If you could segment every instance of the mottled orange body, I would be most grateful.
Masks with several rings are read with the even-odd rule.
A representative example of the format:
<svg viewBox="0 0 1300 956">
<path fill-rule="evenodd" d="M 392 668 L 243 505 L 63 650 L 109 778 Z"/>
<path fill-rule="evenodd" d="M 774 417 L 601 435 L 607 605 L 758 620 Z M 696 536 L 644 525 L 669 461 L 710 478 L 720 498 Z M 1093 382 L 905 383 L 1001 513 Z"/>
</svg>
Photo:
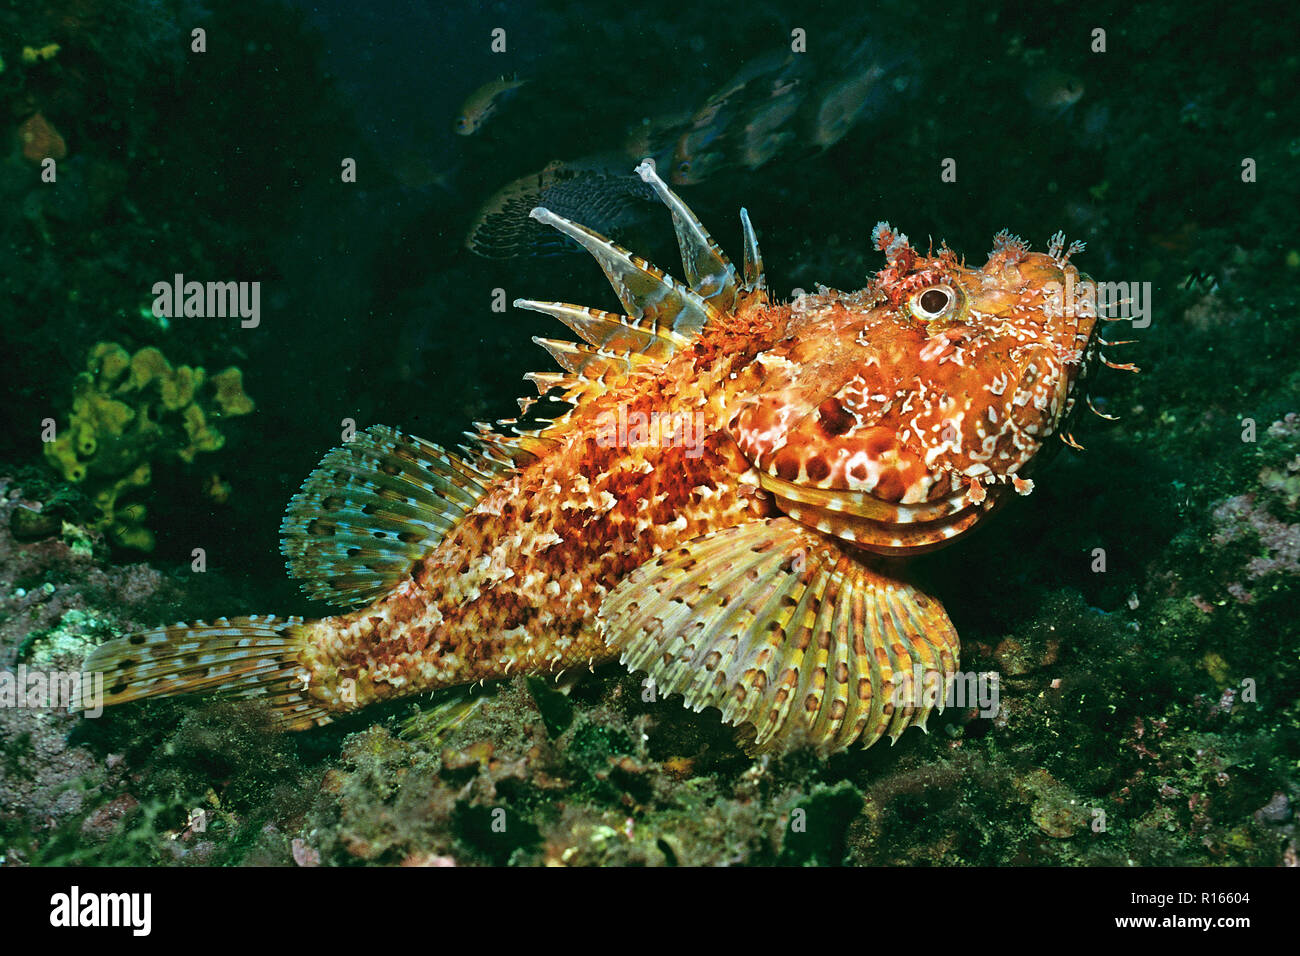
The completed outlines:
<svg viewBox="0 0 1300 956">
<path fill-rule="evenodd" d="M 643 562 L 699 535 L 776 512 L 758 489 L 758 478 L 722 426 L 736 395 L 732 375 L 781 334 L 791 314 L 789 306 L 768 307 L 755 302 L 658 368 L 648 368 L 575 410 L 548 453 L 500 482 L 437 548 L 418 563 L 408 580 L 369 608 L 308 624 L 312 694 L 338 707 L 340 681 L 354 680 L 358 705 L 419 691 L 523 673 L 555 674 L 572 667 L 598 664 L 616 655 L 600 636 L 596 615 L 607 592 Z M 630 411 L 702 413 L 705 424 L 704 452 L 692 458 L 684 446 L 601 447 L 597 441 L 600 417 L 622 405 Z"/>
<path fill-rule="evenodd" d="M 529 375 L 539 392 L 567 403 L 561 417 L 510 437 L 482 426 L 460 455 L 379 425 L 326 456 L 291 505 L 282 531 L 290 568 L 314 597 L 364 607 L 312 622 L 252 618 L 164 628 L 124 638 L 97 651 L 89 666 L 109 671 L 110 702 L 201 689 L 268 698 L 289 728 L 304 728 L 378 700 L 518 674 L 554 674 L 618 657 L 694 707 L 718 706 L 727 722 L 753 727 L 755 748 L 808 743 L 828 751 L 921 725 L 943 697 L 922 697 L 915 684 L 933 677 L 941 688 L 955 673 L 959 644 L 941 605 L 898 578 L 887 559 L 948 544 L 993 511 L 1009 490 L 1030 493 L 1030 475 L 1076 408 L 1075 386 L 1095 354 L 1092 304 L 1063 301 L 1059 291 L 1078 277 L 1058 236 L 1045 256 L 1004 232 L 985 266 L 969 269 L 947 249 L 922 257 L 886 223 L 872 235 L 888 262 L 869 287 L 851 295 L 827 290 L 783 305 L 769 302 L 753 232 L 746 215 L 744 280 L 648 162 L 638 169 L 673 212 L 689 288 L 590 231 L 540 208 L 533 213 L 594 253 L 627 311 L 623 316 L 561 303 L 516 302 L 560 319 L 586 341 L 540 340 L 564 371 Z"/>
</svg>

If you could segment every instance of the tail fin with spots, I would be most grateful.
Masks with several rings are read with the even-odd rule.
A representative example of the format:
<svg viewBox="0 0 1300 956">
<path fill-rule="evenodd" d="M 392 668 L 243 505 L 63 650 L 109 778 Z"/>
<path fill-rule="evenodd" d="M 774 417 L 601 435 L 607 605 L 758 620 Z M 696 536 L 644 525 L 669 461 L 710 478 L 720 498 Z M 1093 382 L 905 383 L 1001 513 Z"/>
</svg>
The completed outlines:
<svg viewBox="0 0 1300 956">
<path fill-rule="evenodd" d="M 301 730 L 327 723 L 331 718 L 321 703 L 307 694 L 300 654 L 304 647 L 300 618 L 277 618 L 267 615 L 174 625 L 142 631 L 110 641 L 92 651 L 83 666 L 86 673 L 103 673 L 104 700 L 92 703 L 111 705 L 152 697 L 194 693 L 209 693 L 228 698 L 265 700 L 283 730 Z M 78 709 L 88 709 L 92 702 L 83 698 Z"/>
<path fill-rule="evenodd" d="M 291 574 L 303 579 L 307 594 L 346 606 L 373 601 L 406 579 L 415 563 L 470 511 L 492 479 L 512 468 L 498 449 L 485 443 L 458 456 L 430 442 L 384 426 L 372 426 L 350 442 L 329 452 L 290 502 L 283 526 L 283 549 Z M 268 615 L 179 624 L 142 631 L 108 642 L 91 653 L 84 666 L 89 673 L 103 673 L 104 704 L 109 705 L 151 697 L 198 693 L 266 701 L 283 729 L 300 730 L 327 723 L 334 708 L 308 691 L 305 627 L 301 618 L 278 618 Z M 89 709 L 102 701 L 85 701 L 80 709 Z"/>
</svg>

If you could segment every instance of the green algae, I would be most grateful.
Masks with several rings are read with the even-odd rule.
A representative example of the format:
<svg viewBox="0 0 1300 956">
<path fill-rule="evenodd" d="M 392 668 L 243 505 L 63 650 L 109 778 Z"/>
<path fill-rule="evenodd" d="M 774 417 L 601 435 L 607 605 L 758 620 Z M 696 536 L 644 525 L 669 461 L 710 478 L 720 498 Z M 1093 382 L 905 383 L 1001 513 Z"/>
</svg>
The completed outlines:
<svg viewBox="0 0 1300 956">
<path fill-rule="evenodd" d="M 45 630 L 32 632 L 17 653 L 17 659 L 38 667 L 46 667 L 57 663 L 79 662 L 95 646 L 120 632 L 120 623 L 116 617 L 98 611 L 73 608 L 65 612 L 55 627 Z M 47 583 L 44 587 L 50 595 L 56 590 L 53 584 Z"/>
</svg>

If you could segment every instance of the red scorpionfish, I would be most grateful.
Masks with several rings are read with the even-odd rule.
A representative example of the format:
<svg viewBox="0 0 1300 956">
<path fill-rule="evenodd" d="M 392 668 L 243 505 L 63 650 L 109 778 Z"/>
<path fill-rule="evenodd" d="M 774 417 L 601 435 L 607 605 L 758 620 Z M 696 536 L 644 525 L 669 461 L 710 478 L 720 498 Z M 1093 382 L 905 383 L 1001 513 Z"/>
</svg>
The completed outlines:
<svg viewBox="0 0 1300 956">
<path fill-rule="evenodd" d="M 582 340 L 538 339 L 562 370 L 528 375 L 540 394 L 562 400 L 563 414 L 537 428 L 496 430 L 484 425 L 456 452 L 390 427 L 374 426 L 327 454 L 289 504 L 281 539 L 289 571 L 311 596 L 351 609 L 317 620 L 253 616 L 160 627 L 113 640 L 91 652 L 86 670 L 104 673 L 106 704 L 198 691 L 264 700 L 286 729 L 306 729 L 376 702 L 512 675 L 551 675 L 617 658 L 693 708 L 718 707 L 752 753 L 810 745 L 824 754 L 898 735 L 942 706 L 959 663 L 959 638 L 940 602 L 903 580 L 897 559 L 952 543 L 978 525 L 1011 494 L 1030 494 L 1035 471 L 1065 432 L 1098 349 L 1096 307 L 1062 301 L 1059 289 L 1083 283 L 1059 234 L 1044 255 L 1004 231 L 983 268 L 969 268 L 946 247 L 924 256 L 884 222 L 871 237 L 887 262 L 867 288 L 849 295 L 828 290 L 780 304 L 767 294 L 754 228 L 742 209 L 744 260 L 739 272 L 647 160 L 636 169 L 672 212 L 686 283 L 675 279 L 596 233 L 540 207 L 531 214 L 589 249 L 611 282 L 624 314 L 556 302 L 518 300 L 515 305 L 557 317 Z"/>
</svg>

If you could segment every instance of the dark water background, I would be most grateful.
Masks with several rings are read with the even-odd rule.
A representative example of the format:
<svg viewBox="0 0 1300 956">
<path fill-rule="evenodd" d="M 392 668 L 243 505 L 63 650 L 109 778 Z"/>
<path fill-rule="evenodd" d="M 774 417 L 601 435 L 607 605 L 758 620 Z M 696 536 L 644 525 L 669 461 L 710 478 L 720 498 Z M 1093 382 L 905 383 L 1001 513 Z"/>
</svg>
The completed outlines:
<svg viewBox="0 0 1300 956">
<path fill-rule="evenodd" d="M 1 279 L 9 367 L 0 455 L 17 464 L 35 459 L 38 420 L 66 412 L 71 379 L 95 340 L 159 346 L 174 363 L 241 366 L 258 412 L 227 427 L 228 446 L 208 461 L 234 484 L 229 505 L 217 508 L 194 494 L 200 468 L 157 468 L 149 497 L 159 562 L 178 561 L 201 543 L 214 569 L 246 581 L 251 609 L 306 609 L 280 571 L 276 537 L 281 507 L 323 452 L 338 442 L 342 419 L 393 424 L 440 442 L 453 442 L 470 421 L 511 415 L 523 372 L 550 367 L 528 336 L 556 331 L 536 314 L 490 311 L 492 293 L 613 305 L 597 267 L 580 255 L 489 260 L 472 255 L 461 244 L 478 207 L 498 186 L 547 164 L 617 147 L 630 123 L 696 107 L 754 57 L 789 47 L 792 28 L 807 30 L 809 58 L 830 57 L 858 36 L 907 79 L 906 89 L 871 106 L 843 140 L 824 153 L 792 147 L 757 170 L 737 166 L 680 192 L 724 245 L 738 255 L 737 207 L 746 205 L 759 228 L 771 287 L 858 287 L 880 263 L 867 247 L 871 226 L 882 218 L 979 259 L 1002 226 L 1041 244 L 1058 228 L 1089 243 L 1081 265 L 1100 277 L 1154 282 L 1159 309 L 1189 276 L 1216 274 L 1233 248 L 1266 249 L 1279 273 L 1297 197 L 1296 56 L 1274 6 L 1241 4 L 1227 17 L 1213 5 L 988 4 L 924 11 L 907 4 L 828 4 L 792 15 L 775 4 L 739 5 L 721 17 L 687 5 L 555 3 L 476 5 L 234 3 L 73 3 L 7 11 L 0 89 L 16 113 L 34 95 L 71 145 L 57 193 L 44 192 L 14 156 L 5 167 Z M 1180 342 L 1156 322 L 1146 363 L 1156 377 L 1108 383 L 1121 401 L 1145 394 L 1152 406 L 1194 388 L 1216 403 L 1245 396 L 1258 366 L 1244 360 L 1285 343 L 1267 324 L 1217 345 L 1213 379 L 1183 374 Z M 152 283 L 180 271 L 194 278 L 261 280 L 264 318 L 256 331 L 218 320 L 177 320 L 164 332 L 139 314 Z M 505 74 L 532 81 L 472 138 L 452 134 L 459 103 L 480 84 Z M 1132 478 L 1150 502 L 1134 519 L 1165 540 L 1176 530 L 1168 455 L 1155 456 Z M 634 228 L 623 242 L 672 271 L 678 267 L 666 213 Z M 1016 518 L 1049 541 L 1052 509 L 1087 505 L 1065 478 L 1068 499 L 1036 494 Z M 40 36 L 62 41 L 57 73 L 17 75 L 18 46 Z M 1065 107 L 1041 102 L 1056 70 L 1075 78 L 1085 92 Z M 188 53 L 186 36 L 193 23 L 209 30 L 208 53 Z M 1103 453 L 1064 466 L 1095 477 L 1110 467 Z M 339 183 L 340 157 L 359 160 L 359 182 Z M 1257 159 L 1261 182 L 1241 183 L 1242 157 Z M 940 182 L 941 158 L 958 160 L 957 182 Z M 490 52 L 490 30 L 505 28 L 508 52 Z M 1107 52 L 1090 53 L 1091 29 L 1107 30 Z"/>
<path fill-rule="evenodd" d="M 95 342 L 158 347 L 175 364 L 241 368 L 256 412 L 219 423 L 227 444 L 190 465 L 161 460 L 134 499 L 147 504 L 156 550 L 110 549 L 113 562 L 144 561 L 184 584 L 185 605 L 166 609 L 172 619 L 243 613 L 322 614 L 284 575 L 277 534 L 285 502 L 341 433 L 343 419 L 392 425 L 449 445 L 474 421 L 514 415 L 524 373 L 552 368 L 530 336 L 567 334 L 543 315 L 491 308 L 494 294 L 617 307 L 599 268 L 585 254 L 480 258 L 463 244 L 481 206 L 501 186 L 548 164 L 618 151 L 633 124 L 698 109 L 730 76 L 806 31 L 808 76 L 839 76 L 847 49 L 888 67 L 891 82 L 843 139 L 824 152 L 795 141 L 756 169 L 737 161 L 680 193 L 735 260 L 742 204 L 758 228 L 770 289 L 859 288 L 882 263 L 868 241 L 878 219 L 980 262 L 1004 226 L 1041 248 L 1058 228 L 1089 245 L 1075 263 L 1100 279 L 1152 283 L 1152 324 L 1124 354 L 1143 374 L 1102 373 L 1096 397 L 1124 421 L 1086 420 L 1075 433 L 1087 452 L 1063 451 L 1029 498 L 1013 503 L 982 533 L 915 566 L 962 632 L 965 666 L 1014 670 L 1001 638 L 1062 647 L 1062 671 L 1035 670 L 1019 697 L 1031 717 L 958 753 L 915 743 L 911 759 L 975 761 L 946 776 L 925 764 L 934 804 L 903 800 L 870 862 L 904 862 L 936 806 L 954 834 L 972 833 L 962 807 L 1042 766 L 1108 807 L 1145 787 L 1144 835 L 1120 850 L 1148 863 L 1173 859 L 1163 820 L 1166 801 L 1132 735 L 1134 719 L 1182 720 L 1192 699 L 1216 699 L 1224 682 L 1210 658 L 1261 680 L 1270 706 L 1236 716 L 1220 744 L 1251 751 L 1215 812 L 1225 828 L 1248 819 L 1276 790 L 1300 798 L 1294 777 L 1296 706 L 1294 502 L 1257 508 L 1252 521 L 1293 535 L 1266 548 L 1206 543 L 1234 538 L 1220 503 L 1255 491 L 1293 455 L 1294 429 L 1249 446 L 1240 440 L 1244 417 L 1267 426 L 1296 410 L 1300 179 L 1300 16 L 1277 4 L 918 4 L 729 5 L 567 2 L 460 4 L 63 0 L 39 5 L 0 1 L 0 199 L 0 337 L 4 358 L 0 465 L 32 488 L 62 484 L 41 458 L 40 421 L 67 421 L 73 381 Z M 164 330 L 147 316 L 151 285 L 178 272 L 199 279 L 262 282 L 261 326 L 179 317 Z M 68 143 L 56 187 L 44 185 L 16 139 L 17 126 L 37 109 Z M 680 270 L 667 211 L 652 205 L 619 235 L 625 245 L 671 272 Z M 512 74 L 530 81 L 470 138 L 452 132 L 461 103 L 485 82 Z M 1177 852 L 1276 861 L 1277 845 L 1210 847 L 1195 823 L 1182 827 Z M 906 765 L 879 748 L 844 760 L 886 790 Z M 221 506 L 199 492 L 213 469 L 232 484 Z M 49 63 L 23 64 L 24 46 L 60 45 Z M 1161 772 L 1181 762 L 1213 782 L 1220 767 L 1168 755 Z M 1274 577 L 1247 578 L 1244 563 L 1263 552 Z M 206 549 L 208 575 L 189 575 L 192 548 Z M 357 159 L 358 182 L 339 182 L 342 158 Z M 207 30 L 207 53 L 188 51 L 193 27 Z M 966 856 L 1001 863 L 986 839 Z M 490 52 L 492 29 L 506 30 L 507 53 Z M 1095 547 L 1109 553 L 1107 574 L 1090 569 Z M 941 181 L 942 159 L 956 159 L 957 181 Z M 1194 732 L 1225 726 L 1198 710 Z M 1090 51 L 1094 28 L 1106 30 L 1106 53 Z M 1243 159 L 1255 161 L 1258 181 L 1242 182 Z"/>
<path fill-rule="evenodd" d="M 4 457 L 31 455 L 35 421 L 58 409 L 90 343 L 108 337 L 132 349 L 154 342 L 176 363 L 239 364 L 260 411 L 231 427 L 220 465 L 235 487 L 231 508 L 212 514 L 187 499 L 182 476 L 174 476 L 175 503 L 155 502 L 160 560 L 206 540 L 214 564 L 274 578 L 278 509 L 339 432 L 339 420 L 391 423 L 442 442 L 452 440 L 470 420 L 509 415 L 524 372 L 548 367 L 528 334 L 553 331 L 542 317 L 490 311 L 491 291 L 611 306 L 599 271 L 582 258 L 481 260 L 460 246 L 476 207 L 501 184 L 546 164 L 617 146 L 631 122 L 695 107 L 750 59 L 788 46 L 792 27 L 806 29 L 812 59 L 848 35 L 881 36 L 880 59 L 904 62 L 910 90 L 870 109 L 844 140 L 825 153 L 791 150 L 759 169 L 735 168 L 681 192 L 728 249 L 738 250 L 737 207 L 745 203 L 760 231 L 771 283 L 779 294 L 816 282 L 856 288 L 879 263 L 866 247 L 871 225 L 883 218 L 978 258 L 1003 225 L 1041 245 L 1056 228 L 1089 242 L 1084 266 L 1101 275 L 1174 285 L 1196 269 L 1214 270 L 1225 246 L 1260 240 L 1295 203 L 1294 176 L 1279 184 L 1281 160 L 1295 166 L 1295 53 L 1269 7 L 1245 5 L 1226 18 L 1211 5 L 1086 8 L 1068 3 L 956 7 L 922 16 L 908 4 L 830 4 L 793 16 L 770 4 L 742 5 L 721 18 L 689 8 L 571 3 L 477 5 L 237 3 L 215 5 L 121 4 L 116 18 L 82 3 L 83 28 L 47 16 L 44 33 L 64 36 L 66 71 L 47 111 L 72 145 L 58 199 L 35 198 L 10 164 L 4 238 L 5 336 L 12 344 Z M 243 331 L 217 320 L 179 320 L 164 334 L 134 314 L 153 283 L 178 271 L 196 277 L 263 281 L 263 325 Z M 468 92 L 502 73 L 534 81 L 471 139 L 452 134 L 452 120 Z M 1082 80 L 1083 99 L 1060 112 L 1039 107 L 1025 91 L 1055 69 Z M 672 271 L 676 258 L 665 215 L 624 241 Z M 1239 182 L 1240 158 L 1254 154 L 1268 173 L 1255 187 Z M 189 23 L 208 26 L 208 54 L 185 52 Z M 32 205 L 53 225 L 51 242 L 32 242 Z M 359 183 L 338 183 L 339 156 L 360 160 Z M 1089 30 L 1108 29 L 1108 53 L 1089 53 Z M 940 159 L 958 159 L 957 183 L 940 183 Z M 489 52 L 493 27 L 507 30 L 507 53 Z M 113 29 L 78 48 L 77 29 Z M 6 21 L 23 27 L 41 14 L 12 12 Z"/>
</svg>

